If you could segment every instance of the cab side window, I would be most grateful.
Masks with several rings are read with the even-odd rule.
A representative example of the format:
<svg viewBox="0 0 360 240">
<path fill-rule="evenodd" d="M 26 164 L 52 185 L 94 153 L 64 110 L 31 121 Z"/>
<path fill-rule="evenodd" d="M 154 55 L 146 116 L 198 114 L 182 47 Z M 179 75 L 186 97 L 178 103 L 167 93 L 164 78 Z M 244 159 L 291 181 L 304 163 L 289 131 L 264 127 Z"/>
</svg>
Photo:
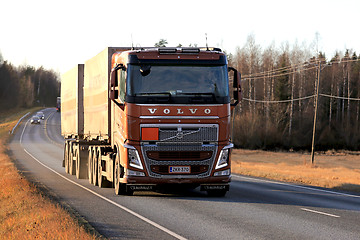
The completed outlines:
<svg viewBox="0 0 360 240">
<path fill-rule="evenodd" d="M 125 102 L 125 86 L 126 76 L 126 72 L 124 70 L 120 69 L 117 72 L 117 78 L 119 82 L 119 97 L 121 101 L 121 102 Z"/>
</svg>

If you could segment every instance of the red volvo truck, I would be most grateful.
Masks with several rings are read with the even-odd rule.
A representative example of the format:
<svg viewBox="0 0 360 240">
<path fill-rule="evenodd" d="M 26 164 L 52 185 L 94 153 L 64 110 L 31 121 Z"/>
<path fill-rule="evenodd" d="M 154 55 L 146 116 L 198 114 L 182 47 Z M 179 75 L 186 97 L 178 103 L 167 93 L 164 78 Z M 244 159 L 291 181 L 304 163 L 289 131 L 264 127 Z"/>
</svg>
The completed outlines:
<svg viewBox="0 0 360 240">
<path fill-rule="evenodd" d="M 241 98 L 240 75 L 236 69 L 227 66 L 226 55 L 218 48 L 145 48 L 137 49 L 108 47 L 93 58 L 77 66 L 62 76 L 61 93 L 62 104 L 61 117 L 62 134 L 65 139 L 64 158 L 63 165 L 67 173 L 75 175 L 79 178 L 88 178 L 90 183 L 100 187 L 113 186 L 116 194 L 131 194 L 135 191 L 156 190 L 166 186 L 177 187 L 198 187 L 212 196 L 224 196 L 229 189 L 229 183 L 231 179 L 230 153 L 232 147 L 230 121 L 231 111 Z"/>
</svg>

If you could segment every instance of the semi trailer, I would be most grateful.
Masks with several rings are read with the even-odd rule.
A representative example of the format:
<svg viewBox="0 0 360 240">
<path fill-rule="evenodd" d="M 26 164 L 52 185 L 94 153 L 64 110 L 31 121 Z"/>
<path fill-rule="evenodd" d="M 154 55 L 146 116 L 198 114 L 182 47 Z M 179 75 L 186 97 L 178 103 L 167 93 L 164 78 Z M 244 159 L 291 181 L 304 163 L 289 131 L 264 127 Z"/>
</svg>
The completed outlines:
<svg viewBox="0 0 360 240">
<path fill-rule="evenodd" d="M 231 142 L 231 112 L 241 99 L 240 73 L 235 69 L 227 65 L 226 55 L 219 48 L 146 48 L 108 47 L 97 55 L 62 75 L 61 86 L 61 132 L 65 139 L 63 166 L 66 172 L 80 178 L 88 178 L 90 183 L 102 187 L 115 187 L 115 193 L 131 195 L 135 191 L 153 191 L 167 187 L 174 188 L 181 187 L 198 188 L 212 196 L 224 196 L 229 189 L 231 178 L 231 160 L 230 153 L 233 146 Z"/>
</svg>

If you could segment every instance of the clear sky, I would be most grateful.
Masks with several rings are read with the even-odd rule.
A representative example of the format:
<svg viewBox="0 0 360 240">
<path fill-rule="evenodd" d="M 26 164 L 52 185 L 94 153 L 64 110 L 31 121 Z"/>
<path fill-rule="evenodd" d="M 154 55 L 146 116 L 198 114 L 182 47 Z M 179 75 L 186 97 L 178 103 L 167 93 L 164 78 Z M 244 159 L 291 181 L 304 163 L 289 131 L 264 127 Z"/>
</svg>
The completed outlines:
<svg viewBox="0 0 360 240">
<path fill-rule="evenodd" d="M 235 53 L 235 49 L 244 45 L 248 36 L 253 34 L 257 43 L 264 49 L 274 42 L 279 47 L 282 43 L 288 41 L 291 45 L 296 41 L 300 44 L 305 43 L 309 45 L 314 42 L 316 33 L 319 32 L 318 49 L 326 53 L 328 58 L 333 56 L 336 50 L 343 51 L 347 48 L 352 49 L 360 55 L 360 33 L 359 28 L 360 0 L 204 0 L 87 0 L 0 0 L 0 51 L 4 59 L 17 66 L 25 64 L 37 67 L 42 66 L 62 73 L 67 71 L 78 63 L 82 63 L 109 46 L 119 47 L 124 46 L 152 46 L 161 39 L 166 39 L 169 46 L 196 44 L 200 46 L 205 46 L 205 33 L 207 33 L 209 46 L 220 47 L 228 52 Z"/>
</svg>

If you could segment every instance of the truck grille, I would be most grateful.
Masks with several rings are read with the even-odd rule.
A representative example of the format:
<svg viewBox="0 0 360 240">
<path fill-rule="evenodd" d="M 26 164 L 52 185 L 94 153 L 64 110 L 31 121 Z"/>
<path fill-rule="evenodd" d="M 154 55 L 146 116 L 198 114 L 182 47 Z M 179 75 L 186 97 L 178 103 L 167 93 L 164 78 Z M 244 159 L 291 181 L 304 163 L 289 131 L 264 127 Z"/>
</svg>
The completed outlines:
<svg viewBox="0 0 360 240">
<path fill-rule="evenodd" d="M 217 145 L 213 142 L 217 142 L 218 138 L 218 125 L 211 124 L 191 125 L 181 124 L 183 125 L 165 124 L 158 125 L 152 124 L 145 124 L 140 127 L 154 127 L 159 128 L 159 141 L 148 143 L 149 142 L 142 143 L 142 153 L 149 173 L 151 177 L 166 178 L 179 177 L 183 178 L 200 177 L 207 177 L 210 175 L 217 151 Z M 190 166 L 190 173 L 169 173 L 169 166 Z"/>
<path fill-rule="evenodd" d="M 184 126 L 162 127 L 159 128 L 159 141 L 164 142 L 202 142 L 200 143 L 207 142 L 212 142 L 217 141 L 218 130 L 217 126 L 211 125 L 209 126 L 203 125 L 201 126 L 194 126 L 188 127 Z"/>
</svg>

